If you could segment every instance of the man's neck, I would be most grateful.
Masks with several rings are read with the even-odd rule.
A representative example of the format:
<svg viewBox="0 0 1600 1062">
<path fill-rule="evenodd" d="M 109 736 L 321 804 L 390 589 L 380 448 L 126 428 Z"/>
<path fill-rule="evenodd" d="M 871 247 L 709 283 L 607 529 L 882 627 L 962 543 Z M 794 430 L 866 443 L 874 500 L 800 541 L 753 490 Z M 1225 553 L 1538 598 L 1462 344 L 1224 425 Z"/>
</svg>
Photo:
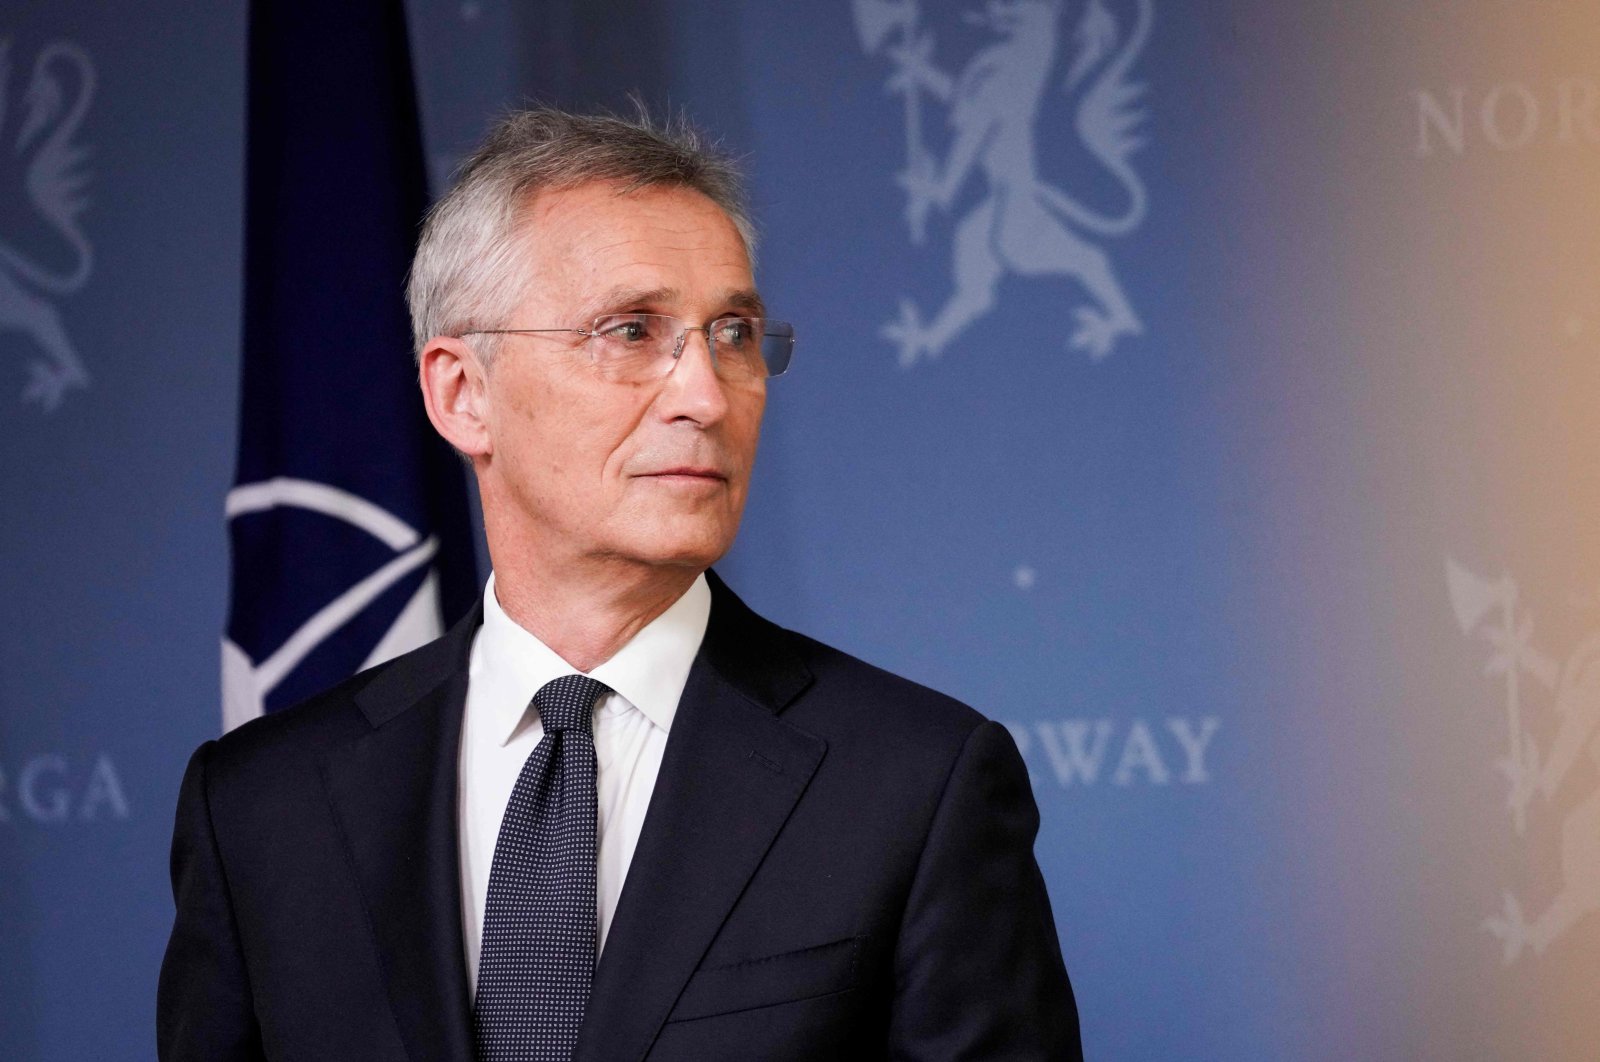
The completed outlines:
<svg viewBox="0 0 1600 1062">
<path fill-rule="evenodd" d="M 643 572 L 596 573 L 587 578 L 551 578 L 548 573 L 497 564 L 495 570 L 495 597 L 504 612 L 577 670 L 586 674 L 613 656 L 641 630 L 667 610 L 688 590 L 700 573 L 692 568 L 651 569 Z"/>
</svg>

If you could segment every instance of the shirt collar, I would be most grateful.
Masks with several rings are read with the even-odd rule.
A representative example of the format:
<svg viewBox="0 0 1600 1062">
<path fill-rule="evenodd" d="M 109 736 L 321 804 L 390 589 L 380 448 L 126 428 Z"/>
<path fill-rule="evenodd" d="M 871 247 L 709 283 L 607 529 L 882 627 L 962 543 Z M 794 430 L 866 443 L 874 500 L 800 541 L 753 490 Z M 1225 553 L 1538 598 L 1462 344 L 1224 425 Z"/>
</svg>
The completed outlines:
<svg viewBox="0 0 1600 1062">
<path fill-rule="evenodd" d="M 588 673 L 642 712 L 653 725 L 669 733 L 690 669 L 702 643 L 709 617 L 712 596 L 703 572 L 680 598 L 641 630 L 610 658 Z M 493 721 L 490 730 L 503 745 L 522 728 L 532 696 L 547 682 L 576 670 L 541 640 L 511 619 L 498 604 L 492 572 L 484 592 L 484 621 L 479 633 L 470 682 L 489 682 L 498 693 L 487 704 Z"/>
</svg>

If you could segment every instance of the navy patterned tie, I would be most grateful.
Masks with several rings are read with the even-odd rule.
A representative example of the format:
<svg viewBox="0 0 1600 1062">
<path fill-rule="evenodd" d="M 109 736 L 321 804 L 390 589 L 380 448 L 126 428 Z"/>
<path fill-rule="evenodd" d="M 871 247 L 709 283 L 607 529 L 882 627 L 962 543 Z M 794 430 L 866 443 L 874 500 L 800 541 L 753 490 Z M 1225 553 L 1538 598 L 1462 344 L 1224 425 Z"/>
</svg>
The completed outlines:
<svg viewBox="0 0 1600 1062">
<path fill-rule="evenodd" d="M 545 732 L 519 774 L 499 831 L 489 879 L 475 1006 L 476 1055 L 479 1062 L 567 1062 L 572 1059 L 591 988 L 597 953 L 596 862 L 597 839 L 596 757 L 592 729 L 592 707 L 608 686 L 575 673 L 546 683 L 532 698 Z"/>
</svg>

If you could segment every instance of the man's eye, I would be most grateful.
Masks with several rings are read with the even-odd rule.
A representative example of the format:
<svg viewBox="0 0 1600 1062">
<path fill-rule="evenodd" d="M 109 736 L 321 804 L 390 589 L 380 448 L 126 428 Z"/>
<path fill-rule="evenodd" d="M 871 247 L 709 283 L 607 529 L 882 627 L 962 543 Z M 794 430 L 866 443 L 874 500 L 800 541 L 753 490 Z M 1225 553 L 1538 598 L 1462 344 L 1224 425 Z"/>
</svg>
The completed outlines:
<svg viewBox="0 0 1600 1062">
<path fill-rule="evenodd" d="M 648 321 L 638 318 L 627 318 L 609 321 L 599 330 L 599 334 L 606 339 L 630 344 L 642 342 L 650 337 L 651 329 Z"/>
<path fill-rule="evenodd" d="M 741 346 L 747 344 L 754 335 L 754 329 L 752 323 L 745 319 L 725 319 L 719 323 L 716 338 L 719 343 L 735 346 Z"/>
</svg>

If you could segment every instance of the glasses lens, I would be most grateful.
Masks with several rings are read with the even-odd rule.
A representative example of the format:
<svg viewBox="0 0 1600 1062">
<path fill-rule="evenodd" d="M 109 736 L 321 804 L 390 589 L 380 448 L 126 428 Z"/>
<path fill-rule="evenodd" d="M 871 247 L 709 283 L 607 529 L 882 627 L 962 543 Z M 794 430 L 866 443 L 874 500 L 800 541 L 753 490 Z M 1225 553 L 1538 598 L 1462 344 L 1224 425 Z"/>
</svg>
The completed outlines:
<svg viewBox="0 0 1600 1062">
<path fill-rule="evenodd" d="M 766 374 L 771 377 L 781 376 L 788 369 L 792 355 L 795 341 L 794 326 L 786 322 L 770 320 L 759 320 L 753 323 L 759 326 L 758 333 L 761 337 L 761 358 L 764 363 Z"/>
<path fill-rule="evenodd" d="M 597 371 L 605 378 L 622 381 L 639 381 L 660 378 L 671 371 L 686 324 L 675 317 L 653 314 L 612 314 L 594 320 L 587 343 Z M 794 327 L 784 322 L 744 317 L 721 318 L 706 327 L 717 371 L 725 379 L 758 379 L 782 374 L 788 367 L 794 343 Z"/>
<path fill-rule="evenodd" d="M 769 375 L 762 353 L 763 321 L 756 318 L 736 317 L 719 319 L 711 324 L 708 329 L 713 345 L 718 374 L 727 379 L 760 379 Z"/>
<path fill-rule="evenodd" d="M 675 318 L 652 314 L 617 314 L 598 318 L 593 324 L 589 342 L 594 363 L 600 374 L 610 379 L 627 380 L 645 379 L 664 374 L 670 367 L 676 342 L 681 326 Z"/>
</svg>

